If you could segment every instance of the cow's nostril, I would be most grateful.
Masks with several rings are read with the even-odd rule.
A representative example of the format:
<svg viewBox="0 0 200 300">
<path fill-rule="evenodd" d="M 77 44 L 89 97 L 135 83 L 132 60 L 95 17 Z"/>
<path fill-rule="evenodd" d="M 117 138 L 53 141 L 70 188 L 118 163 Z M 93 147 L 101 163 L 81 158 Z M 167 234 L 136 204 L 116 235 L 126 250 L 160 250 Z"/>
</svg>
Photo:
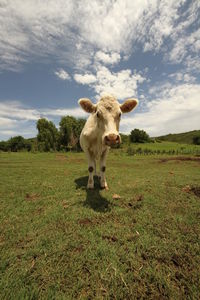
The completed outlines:
<svg viewBox="0 0 200 300">
<path fill-rule="evenodd" d="M 105 137 L 105 141 L 110 143 L 114 143 L 119 142 L 119 138 L 120 140 L 119 135 L 114 134 L 110 134 L 106 136 Z"/>
</svg>

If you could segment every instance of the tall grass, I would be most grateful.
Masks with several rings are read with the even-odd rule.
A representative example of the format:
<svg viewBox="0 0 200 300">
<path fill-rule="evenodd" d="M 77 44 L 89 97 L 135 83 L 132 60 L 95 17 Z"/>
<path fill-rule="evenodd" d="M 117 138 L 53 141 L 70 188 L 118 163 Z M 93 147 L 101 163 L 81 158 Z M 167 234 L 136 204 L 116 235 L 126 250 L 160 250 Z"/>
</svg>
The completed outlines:
<svg viewBox="0 0 200 300">
<path fill-rule="evenodd" d="M 123 151 L 124 151 L 129 155 L 180 155 L 200 155 L 200 146 L 194 145 L 182 144 L 171 142 L 163 142 L 161 143 L 154 143 L 134 144 L 130 144 L 126 146 L 123 147 Z"/>
</svg>

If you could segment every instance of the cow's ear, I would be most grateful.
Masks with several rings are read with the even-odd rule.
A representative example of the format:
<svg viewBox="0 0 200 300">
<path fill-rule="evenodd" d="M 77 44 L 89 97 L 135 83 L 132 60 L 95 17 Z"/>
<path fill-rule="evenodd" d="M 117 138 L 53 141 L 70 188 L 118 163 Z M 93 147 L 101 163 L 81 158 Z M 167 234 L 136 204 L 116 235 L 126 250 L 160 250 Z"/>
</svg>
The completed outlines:
<svg viewBox="0 0 200 300">
<path fill-rule="evenodd" d="M 79 102 L 78 100 L 80 107 L 81 105 L 82 109 L 88 113 L 92 113 L 92 112 L 96 111 L 96 107 L 92 102 L 90 99 L 86 98 L 81 98 L 80 100 L 79 98 Z"/>
<path fill-rule="evenodd" d="M 127 113 L 134 109 L 137 105 L 138 104 L 138 100 L 136 99 L 126 99 L 128 100 L 124 101 L 124 103 L 120 105 L 120 108 L 123 113 Z"/>
</svg>

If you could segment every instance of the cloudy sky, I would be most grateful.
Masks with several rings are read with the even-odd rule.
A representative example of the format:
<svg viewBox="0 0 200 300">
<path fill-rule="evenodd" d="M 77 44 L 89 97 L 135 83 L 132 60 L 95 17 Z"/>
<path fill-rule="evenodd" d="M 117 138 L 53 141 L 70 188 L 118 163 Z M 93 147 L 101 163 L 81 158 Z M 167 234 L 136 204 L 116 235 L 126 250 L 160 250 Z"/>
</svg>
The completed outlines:
<svg viewBox="0 0 200 300">
<path fill-rule="evenodd" d="M 101 95 L 108 93 L 115 95 L 120 102 L 129 97 L 139 98 L 139 105 L 135 111 L 122 117 L 120 131 L 128 133 L 135 128 L 145 129 L 151 136 L 188 131 L 200 128 L 200 0 L 159 0 L 91 0 L 0 0 L 0 140 L 19 134 L 25 137 L 33 137 L 37 134 L 35 125 L 38 118 L 45 117 L 52 121 L 58 126 L 61 116 L 68 114 L 78 117 L 88 117 L 77 105 L 77 100 L 82 97 L 87 97 L 96 102 Z"/>
</svg>

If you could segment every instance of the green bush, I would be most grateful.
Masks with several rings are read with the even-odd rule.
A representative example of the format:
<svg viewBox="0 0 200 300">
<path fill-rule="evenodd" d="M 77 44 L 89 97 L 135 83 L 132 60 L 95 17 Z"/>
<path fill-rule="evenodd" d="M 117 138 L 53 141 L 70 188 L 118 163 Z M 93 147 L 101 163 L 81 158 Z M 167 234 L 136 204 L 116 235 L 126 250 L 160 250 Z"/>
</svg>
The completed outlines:
<svg viewBox="0 0 200 300">
<path fill-rule="evenodd" d="M 133 143 L 140 143 L 151 142 L 151 140 L 149 136 L 144 130 L 135 129 L 131 131 L 130 137 L 130 141 Z"/>
<path fill-rule="evenodd" d="M 127 154 L 130 156 L 132 156 L 136 154 L 135 148 L 134 150 L 133 148 L 129 146 L 127 149 Z"/>
<path fill-rule="evenodd" d="M 193 137 L 193 144 L 198 145 L 200 145 L 200 136 L 197 136 Z"/>
</svg>

